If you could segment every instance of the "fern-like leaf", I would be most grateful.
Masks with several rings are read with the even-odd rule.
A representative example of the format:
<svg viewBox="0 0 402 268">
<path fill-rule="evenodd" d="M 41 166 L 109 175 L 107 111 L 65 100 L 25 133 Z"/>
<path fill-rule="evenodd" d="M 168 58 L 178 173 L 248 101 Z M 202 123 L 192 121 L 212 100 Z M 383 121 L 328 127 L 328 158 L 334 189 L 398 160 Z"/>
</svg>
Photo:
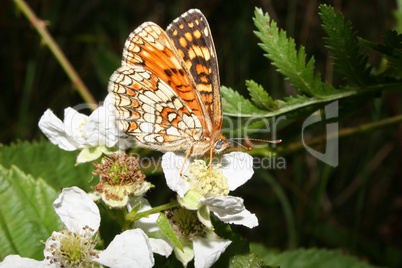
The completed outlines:
<svg viewBox="0 0 402 268">
<path fill-rule="evenodd" d="M 383 39 L 384 44 L 378 43 L 374 43 L 364 39 L 359 38 L 359 42 L 365 46 L 370 48 L 384 55 L 388 62 L 390 66 L 396 70 L 398 74 L 395 75 L 399 78 L 402 76 L 402 34 L 399 34 L 395 31 L 387 30 Z"/>
<path fill-rule="evenodd" d="M 237 116 L 248 117 L 265 115 L 266 112 L 258 108 L 251 103 L 250 100 L 246 99 L 237 92 L 230 88 L 222 86 L 221 91 L 223 98 L 222 103 L 223 109 L 226 115 Z"/>
<path fill-rule="evenodd" d="M 252 80 L 247 80 L 246 83 L 247 88 L 250 93 L 251 99 L 258 108 L 261 108 L 269 111 L 273 111 L 279 109 L 280 107 L 278 103 L 278 101 L 274 101 L 267 91 L 265 91 L 263 87 Z"/>
<path fill-rule="evenodd" d="M 336 91 L 332 86 L 326 83 L 322 82 L 319 74 L 314 74 L 314 66 L 315 62 L 313 56 L 306 64 L 306 56 L 304 47 L 301 47 L 297 52 L 294 39 L 286 37 L 286 32 L 278 29 L 276 22 L 271 20 L 267 13 L 264 14 L 262 10 L 256 7 L 255 13 L 254 22 L 258 30 L 254 33 L 263 42 L 259 44 L 262 49 L 268 53 L 265 56 L 272 60 L 272 64 L 276 66 L 279 72 L 283 74 L 294 86 L 306 94 L 312 96 L 319 98 L 324 98 L 329 94 L 335 93 Z"/>
<path fill-rule="evenodd" d="M 367 84 L 371 81 L 369 73 L 371 68 L 366 68 L 368 57 L 362 54 L 358 45 L 357 37 L 357 33 L 353 31 L 352 25 L 350 21 L 345 21 L 345 19 L 341 12 L 335 14 L 333 7 L 325 5 L 321 5 L 319 14 L 323 22 L 322 27 L 329 36 L 323 39 L 326 41 L 328 50 L 335 54 L 332 58 L 334 61 L 335 70 L 346 78 L 348 82 L 362 86 Z"/>
</svg>

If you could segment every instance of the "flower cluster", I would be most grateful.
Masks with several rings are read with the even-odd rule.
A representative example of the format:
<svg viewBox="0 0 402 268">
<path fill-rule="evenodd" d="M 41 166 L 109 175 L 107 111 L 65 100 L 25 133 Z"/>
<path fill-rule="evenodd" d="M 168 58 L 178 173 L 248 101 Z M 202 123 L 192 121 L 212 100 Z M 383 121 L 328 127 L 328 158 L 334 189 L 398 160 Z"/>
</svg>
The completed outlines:
<svg viewBox="0 0 402 268">
<path fill-rule="evenodd" d="M 54 231 L 45 243 L 44 256 L 42 262 L 14 255 L 7 256 L 0 265 L 19 267 L 31 266 L 40 267 L 151 267 L 155 265 L 154 253 L 167 257 L 173 254 L 185 266 L 194 259 L 194 267 L 211 267 L 232 242 L 216 234 L 210 217 L 214 217 L 225 223 L 243 225 L 251 229 L 258 225 L 257 217 L 246 209 L 242 198 L 229 195 L 232 191 L 249 180 L 253 176 L 252 157 L 246 153 L 234 152 L 222 156 L 217 164 L 210 165 L 203 160 L 189 158 L 170 152 L 164 154 L 161 163 L 167 186 L 177 194 L 177 199 L 165 205 L 152 207 L 144 195 L 154 186 L 147 181 L 139 166 L 139 159 L 128 155 L 123 151 L 125 143 L 115 125 L 114 108 L 109 95 L 105 100 L 104 105 L 98 108 L 89 116 L 84 115 L 71 108 L 65 109 L 65 117 L 63 123 L 50 110 L 46 111 L 39 122 L 39 127 L 52 143 L 67 151 L 81 150 L 77 159 L 77 163 L 93 161 L 105 154 L 100 162 L 93 162 L 95 168 L 91 175 L 100 181 L 89 194 L 76 187 L 64 188 L 58 198 L 54 201 L 53 206 L 65 227 L 59 231 Z M 103 202 L 103 208 L 112 210 L 112 214 L 120 215 L 118 221 L 122 229 L 103 251 L 102 236 L 99 232 L 101 217 L 96 202 Z"/>
</svg>

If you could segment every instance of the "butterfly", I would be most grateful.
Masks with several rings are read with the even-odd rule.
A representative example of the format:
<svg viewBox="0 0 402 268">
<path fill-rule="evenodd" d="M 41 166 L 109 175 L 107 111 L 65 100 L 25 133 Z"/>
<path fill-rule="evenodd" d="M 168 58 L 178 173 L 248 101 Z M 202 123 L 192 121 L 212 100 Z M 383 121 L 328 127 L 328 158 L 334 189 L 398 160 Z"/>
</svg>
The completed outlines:
<svg viewBox="0 0 402 268">
<path fill-rule="evenodd" d="M 126 40 L 123 51 L 122 66 L 113 73 L 110 79 L 108 90 L 113 94 L 116 108 L 118 125 L 125 135 L 134 139 L 138 145 L 161 151 L 187 151 L 186 157 L 202 155 L 209 152 L 212 161 L 213 152 L 220 153 L 231 145 L 221 132 L 222 120 L 222 108 L 218 64 L 215 47 L 207 20 L 199 9 L 191 9 L 173 21 L 165 31 L 155 23 L 145 22 L 133 31 Z"/>
</svg>

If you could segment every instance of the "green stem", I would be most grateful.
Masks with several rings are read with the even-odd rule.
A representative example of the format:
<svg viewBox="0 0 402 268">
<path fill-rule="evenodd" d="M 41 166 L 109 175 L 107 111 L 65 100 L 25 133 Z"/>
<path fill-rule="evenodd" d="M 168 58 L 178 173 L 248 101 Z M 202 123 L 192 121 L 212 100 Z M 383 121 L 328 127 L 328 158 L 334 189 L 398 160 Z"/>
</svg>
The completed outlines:
<svg viewBox="0 0 402 268">
<path fill-rule="evenodd" d="M 271 175 L 267 174 L 263 176 L 264 180 L 269 184 L 270 184 L 273 190 L 281 203 L 284 214 L 286 220 L 288 236 L 289 241 L 288 242 L 288 248 L 291 249 L 295 249 L 297 246 L 297 240 L 295 223 L 290 203 L 284 192 L 281 187 L 275 180 Z"/>
<path fill-rule="evenodd" d="M 353 135 L 359 133 L 363 133 L 372 131 L 381 128 L 388 126 L 397 124 L 402 122 L 402 115 L 398 115 L 393 117 L 371 123 L 366 124 L 358 126 L 359 127 L 349 128 L 343 129 L 336 133 L 329 135 L 325 135 L 305 141 L 305 145 L 313 145 L 323 143 L 329 140 L 337 137 L 339 138 Z M 284 148 L 278 147 L 278 154 L 289 154 L 301 149 L 305 147 L 301 141 L 290 144 Z"/>
<path fill-rule="evenodd" d="M 151 214 L 157 213 L 163 210 L 179 206 L 179 204 L 177 200 L 171 202 L 170 203 L 155 207 L 146 211 L 145 211 L 138 213 L 135 211 L 130 212 L 127 216 L 126 219 L 128 222 L 134 222 L 140 219 L 140 218 L 147 217 Z"/>
<path fill-rule="evenodd" d="M 91 104 L 97 104 L 97 101 L 93 97 L 73 67 L 50 34 L 47 29 L 44 21 L 38 18 L 29 6 L 22 0 L 14 0 L 17 6 L 27 18 L 34 27 L 38 33 L 41 37 L 43 41 L 49 48 L 70 79 L 78 92 L 82 97 L 86 103 Z M 92 110 L 93 106 L 89 105 Z"/>
<path fill-rule="evenodd" d="M 257 114 L 253 112 L 249 113 L 239 112 L 236 113 L 222 112 L 227 116 L 247 118 L 248 117 L 264 117 L 268 118 L 281 115 L 293 111 L 306 107 L 308 107 L 316 104 L 320 104 L 332 102 L 338 100 L 345 98 L 354 97 L 361 95 L 367 94 L 371 92 L 388 91 L 393 91 L 401 88 L 402 84 L 401 82 L 393 82 L 386 84 L 378 84 L 370 86 L 366 86 L 363 88 L 346 88 L 338 89 L 339 92 L 329 94 L 324 97 L 320 98 L 316 97 L 310 97 L 308 101 L 304 101 L 300 103 L 291 105 L 285 105 L 278 110 L 272 111 L 265 113 L 259 113 Z"/>
</svg>

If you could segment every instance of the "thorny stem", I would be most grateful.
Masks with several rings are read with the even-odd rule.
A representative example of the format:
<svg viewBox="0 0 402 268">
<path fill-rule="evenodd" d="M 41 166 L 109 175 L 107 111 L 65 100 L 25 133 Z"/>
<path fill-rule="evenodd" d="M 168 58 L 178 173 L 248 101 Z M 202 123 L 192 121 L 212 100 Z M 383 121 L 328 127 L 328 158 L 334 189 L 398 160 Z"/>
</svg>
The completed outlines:
<svg viewBox="0 0 402 268">
<path fill-rule="evenodd" d="M 97 104 L 96 100 L 93 97 L 75 70 L 53 38 L 46 28 L 46 24 L 43 20 L 39 19 L 29 6 L 22 0 L 14 0 L 14 1 L 18 7 L 27 18 L 34 27 L 41 37 L 43 41 L 49 48 L 68 76 L 74 85 L 76 89 L 81 96 L 91 109 L 94 109 L 94 105 L 89 104 Z"/>
</svg>

